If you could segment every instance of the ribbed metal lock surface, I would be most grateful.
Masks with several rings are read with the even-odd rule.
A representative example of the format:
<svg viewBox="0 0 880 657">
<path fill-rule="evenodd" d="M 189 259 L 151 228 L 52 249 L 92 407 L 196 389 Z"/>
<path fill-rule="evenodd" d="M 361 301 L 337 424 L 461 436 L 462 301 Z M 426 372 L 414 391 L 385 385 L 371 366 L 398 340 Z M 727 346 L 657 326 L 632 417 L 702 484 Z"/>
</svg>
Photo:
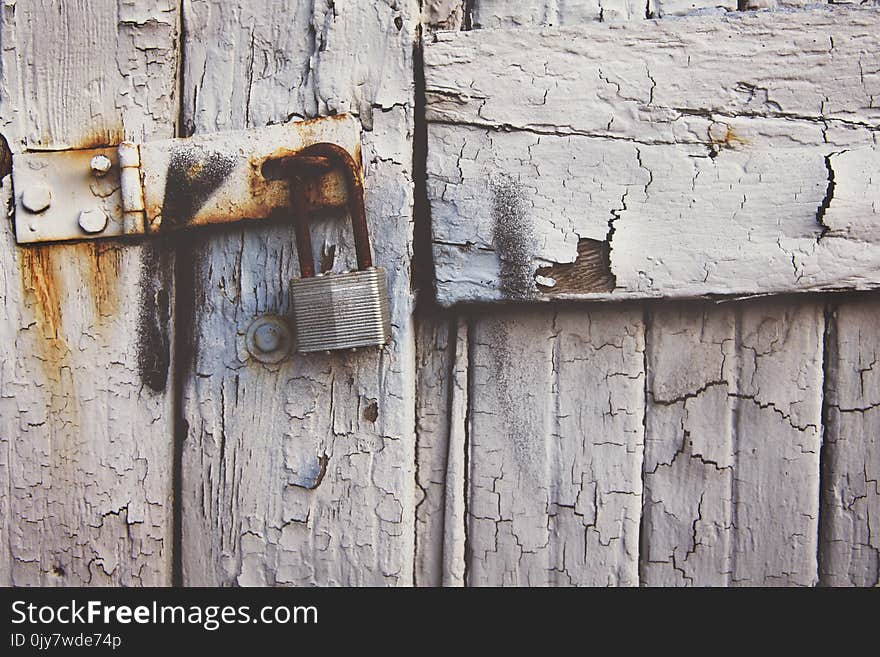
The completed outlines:
<svg viewBox="0 0 880 657">
<path fill-rule="evenodd" d="M 339 274 L 328 274 L 312 278 L 293 279 L 291 289 L 298 352 L 311 352 L 385 345 L 390 339 L 390 318 L 385 271 L 379 267 Z"/>
</svg>

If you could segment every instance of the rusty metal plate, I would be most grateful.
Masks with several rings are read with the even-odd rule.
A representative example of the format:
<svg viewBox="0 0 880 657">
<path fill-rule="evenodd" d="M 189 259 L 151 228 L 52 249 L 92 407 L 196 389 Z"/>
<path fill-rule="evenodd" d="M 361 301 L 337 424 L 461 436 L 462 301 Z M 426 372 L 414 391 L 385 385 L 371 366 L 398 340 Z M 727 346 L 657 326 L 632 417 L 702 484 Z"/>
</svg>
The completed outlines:
<svg viewBox="0 0 880 657">
<path fill-rule="evenodd" d="M 360 124 L 350 114 L 330 117 L 242 131 L 197 135 L 190 138 L 148 143 L 141 146 L 141 166 L 148 232 L 163 232 L 187 227 L 265 218 L 288 212 L 291 203 L 288 176 L 297 152 L 307 146 L 321 142 L 331 142 L 342 147 L 360 163 Z M 337 171 L 323 169 L 322 163 L 310 160 L 301 167 L 308 180 L 294 192 L 305 194 L 309 210 L 340 207 L 346 204 L 345 181 Z"/>
<path fill-rule="evenodd" d="M 90 238 L 98 235 L 86 232 L 80 225 L 80 216 L 84 212 L 83 224 L 88 227 L 95 216 L 106 215 L 107 222 L 99 237 L 116 237 L 124 234 L 117 150 L 112 147 L 94 149 L 52 152 L 28 152 L 14 155 L 12 176 L 15 195 L 15 222 L 16 238 L 19 243 L 29 243 Z M 110 163 L 110 169 L 102 176 L 95 176 L 90 163 L 95 156 L 105 156 Z"/>
<path fill-rule="evenodd" d="M 15 192 L 15 227 L 18 244 L 104 238 L 148 234 L 242 220 L 292 217 L 291 193 L 301 195 L 303 208 L 311 212 L 340 209 L 347 204 L 345 177 L 322 158 L 296 156 L 300 150 L 315 143 L 328 142 L 341 146 L 360 164 L 360 123 L 349 114 L 238 131 L 220 132 L 135 145 L 129 143 L 107 148 L 50 152 L 26 152 L 13 155 L 13 184 Z M 140 160 L 139 168 L 121 169 L 120 154 Z"/>
</svg>

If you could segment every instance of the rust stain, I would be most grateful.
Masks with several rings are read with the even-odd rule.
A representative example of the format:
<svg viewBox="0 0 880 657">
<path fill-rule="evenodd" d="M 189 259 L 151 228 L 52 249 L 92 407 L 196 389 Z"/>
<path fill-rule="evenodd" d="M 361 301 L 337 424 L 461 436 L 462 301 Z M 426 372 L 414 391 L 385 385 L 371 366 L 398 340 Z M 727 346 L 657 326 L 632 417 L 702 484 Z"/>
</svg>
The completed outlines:
<svg viewBox="0 0 880 657">
<path fill-rule="evenodd" d="M 118 311 L 119 301 L 119 277 L 122 254 L 120 247 L 114 244 L 98 242 L 88 244 L 92 253 L 79 253 L 88 267 L 87 278 L 92 284 L 95 315 L 98 322 L 115 317 Z"/>
<path fill-rule="evenodd" d="M 363 271 L 372 267 L 372 256 L 369 240 L 369 231 L 366 215 L 364 186 L 360 163 L 339 145 L 327 142 L 318 142 L 310 145 L 301 150 L 302 155 L 325 157 L 333 161 L 336 169 L 344 174 L 347 203 L 353 230 L 355 250 L 359 269 Z M 311 248 L 301 240 L 301 235 L 308 235 L 308 226 L 297 230 L 297 247 L 302 277 L 306 278 L 312 275 Z M 302 198 L 294 197 L 298 219 L 303 219 L 309 214 Z M 304 226 L 304 221 L 298 221 L 297 226 Z"/>
<path fill-rule="evenodd" d="M 538 289 L 542 292 L 554 294 L 569 293 L 575 294 L 612 292 L 616 286 L 616 278 L 611 269 L 610 258 L 610 247 L 607 241 L 580 239 L 577 246 L 578 255 L 573 263 L 555 264 L 551 266 L 538 268 L 535 275 L 553 279 L 556 283 L 551 286 L 537 284 Z"/>
<path fill-rule="evenodd" d="M 54 257 L 60 247 L 52 245 L 37 245 L 19 249 L 21 260 L 20 273 L 23 291 L 31 299 L 38 327 L 44 339 L 59 339 L 61 323 L 61 303 L 62 293 L 59 289 L 54 270 Z"/>
<path fill-rule="evenodd" d="M 36 332 L 32 333 L 29 341 L 31 353 L 43 371 L 42 381 L 46 384 L 46 402 L 53 416 L 70 416 L 71 412 L 76 413 L 76 409 L 65 402 L 74 395 L 69 360 L 70 350 L 61 333 L 63 289 L 59 288 L 58 255 L 58 247 L 53 245 L 40 245 L 19 249 L 20 265 L 19 269 L 23 291 L 28 307 L 33 310 Z"/>
<path fill-rule="evenodd" d="M 320 142 L 299 148 L 280 146 L 270 153 L 253 155 L 244 160 L 239 150 L 213 150 L 198 144 L 183 142 L 174 144 L 171 152 L 161 202 L 150 198 L 145 211 L 151 222 L 150 232 L 167 232 L 182 228 L 236 222 L 250 219 L 279 218 L 287 216 L 291 210 L 290 185 L 292 179 L 297 179 L 298 193 L 310 214 L 334 214 L 347 205 L 349 177 L 336 156 L 313 150 Z M 231 177 L 243 177 L 247 185 L 247 193 L 242 195 L 240 182 L 230 186 L 225 183 Z M 360 178 L 360 145 L 356 146 L 354 162 Z M 327 118 L 304 122 L 325 128 Z M 344 117 L 331 117 L 340 122 Z"/>
<path fill-rule="evenodd" d="M 281 216 L 280 212 L 289 208 L 289 178 L 294 174 L 304 178 L 302 192 L 310 210 L 326 211 L 338 209 L 347 203 L 346 179 L 334 164 L 324 157 L 299 157 L 297 150 L 283 147 L 267 155 L 250 157 L 245 173 L 239 170 L 238 155 L 207 151 L 200 147 L 187 144 L 178 147 L 172 154 L 166 179 L 164 196 L 160 208 L 152 204 L 146 209 L 149 217 L 162 217 L 158 231 L 167 232 L 182 228 Z M 223 191 L 223 186 L 227 177 L 247 174 L 248 192 L 246 200 Z"/>
<path fill-rule="evenodd" d="M 66 150 L 89 149 L 109 147 L 114 147 L 126 139 L 121 123 L 116 124 L 90 130 L 70 140 L 58 138 L 49 131 L 43 130 L 36 141 L 28 141 L 27 145 L 30 149 L 35 147 L 40 150 L 62 149 Z"/>
<path fill-rule="evenodd" d="M 252 198 L 265 200 L 273 207 L 267 211 L 267 215 L 277 210 L 277 197 L 280 188 L 288 188 L 288 181 L 294 176 L 300 179 L 299 193 L 303 195 L 306 209 L 311 213 L 318 213 L 338 210 L 347 204 L 346 183 L 345 177 L 326 156 L 300 156 L 299 150 L 282 147 L 267 155 L 253 158 L 249 161 L 251 174 L 249 180 L 249 187 Z M 284 195 L 285 204 L 290 195 L 288 190 Z"/>
<path fill-rule="evenodd" d="M 714 159 L 723 149 L 736 149 L 749 144 L 748 140 L 737 135 L 733 127 L 725 123 L 712 123 L 708 129 L 710 156 Z"/>
<path fill-rule="evenodd" d="M 12 154 L 6 138 L 4 135 L 0 134 L 0 179 L 12 173 Z"/>
<path fill-rule="evenodd" d="M 109 128 L 102 131 L 97 131 L 83 135 L 72 147 L 80 149 L 85 149 L 116 146 L 124 140 L 124 134 L 122 128 Z"/>
<path fill-rule="evenodd" d="M 88 295 L 93 299 L 96 322 L 100 324 L 118 314 L 119 304 L 119 277 L 122 255 L 120 246 L 107 243 L 93 242 L 89 243 L 33 245 L 19 248 L 21 262 L 20 273 L 22 288 L 34 311 L 37 324 L 44 340 L 62 340 L 63 302 L 69 295 L 69 287 L 74 281 L 64 280 L 62 265 L 75 263 L 79 268 L 83 283 L 89 286 Z"/>
</svg>

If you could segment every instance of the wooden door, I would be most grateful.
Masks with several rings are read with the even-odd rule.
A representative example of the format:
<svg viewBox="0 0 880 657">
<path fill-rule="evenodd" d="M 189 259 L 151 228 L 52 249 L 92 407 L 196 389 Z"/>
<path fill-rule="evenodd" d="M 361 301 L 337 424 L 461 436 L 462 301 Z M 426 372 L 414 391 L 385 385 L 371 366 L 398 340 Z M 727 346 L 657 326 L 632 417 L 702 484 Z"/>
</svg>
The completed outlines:
<svg viewBox="0 0 880 657">
<path fill-rule="evenodd" d="M 0 298 L 3 302 L 0 429 L 2 581 L 11 584 L 407 584 L 413 580 L 415 358 L 410 275 L 412 240 L 413 49 L 419 21 L 418 3 L 150 1 L 81 4 L 32 1 L 4 4 L 2 18 L 2 126 L 10 147 L 62 149 L 264 125 L 345 111 L 361 120 L 366 199 L 376 261 L 388 271 L 394 339 L 388 349 L 294 359 L 268 367 L 249 359 L 243 343 L 246 326 L 263 313 L 285 313 L 290 307 L 288 281 L 299 269 L 290 226 L 236 229 L 136 245 L 107 243 L 17 248 L 10 224 L 3 231 Z M 316 225 L 313 237 L 322 272 L 352 265 L 351 232 L 339 221 Z M 9 177 L 3 180 L 4 200 L 12 193 Z"/>
<path fill-rule="evenodd" d="M 0 129 L 11 151 L 65 149 L 244 128 L 349 111 L 361 121 L 367 209 L 376 261 L 388 271 L 394 339 L 381 351 L 291 357 L 276 365 L 259 364 L 244 349 L 244 331 L 257 316 L 290 313 L 289 281 L 298 270 L 292 227 L 276 224 L 187 233 L 173 240 L 17 246 L 10 221 L 0 240 L 0 582 L 12 585 L 875 585 L 880 571 L 876 362 L 878 307 L 874 294 L 818 293 L 876 287 L 871 271 L 880 77 L 876 56 L 864 50 L 880 26 L 877 8 L 832 7 L 748 14 L 749 31 L 736 27 L 737 2 L 499 2 L 491 0 L 308 1 L 131 0 L 110 4 L 20 0 L 0 8 Z M 676 254 L 676 222 L 646 223 L 696 208 L 739 207 L 744 211 L 714 247 L 734 247 L 743 216 L 756 217 L 755 246 L 704 271 L 696 260 L 665 269 L 645 259 L 644 242 L 664 257 Z M 314 257 L 324 271 L 352 265 L 351 233 L 342 222 L 326 220 L 313 227 Z M 711 89 L 712 78 L 734 81 L 737 103 L 721 113 L 693 96 L 682 107 L 671 103 L 689 88 Z M 615 125 L 576 101 L 589 67 L 600 69 Z M 693 112 L 662 130 L 630 107 Z M 690 88 L 664 58 L 689 54 L 696 60 Z M 4 150 L 1 194 L 8 205 L 14 193 Z M 739 167 L 745 200 L 723 186 Z M 798 209 L 786 223 L 767 220 L 782 206 Z M 551 81 L 573 100 L 563 117 Z M 757 164 L 779 175 L 747 178 Z M 772 80 L 765 88 L 751 83 L 757 70 Z M 623 52 L 633 74 L 616 75 Z M 767 298 L 737 301 L 730 296 L 767 293 Z M 588 63 L 559 69 L 567 56 Z"/>
<path fill-rule="evenodd" d="M 738 13 L 737 3 L 508 3 L 480 0 L 459 11 L 456 3 L 430 3 L 438 32 L 425 38 L 427 180 L 438 300 L 446 306 L 465 301 L 496 305 L 456 311 L 457 321 L 420 327 L 420 390 L 438 393 L 419 396 L 419 477 L 425 500 L 417 507 L 419 582 L 476 585 L 877 585 L 879 568 L 876 538 L 878 450 L 873 417 L 876 298 L 809 294 L 739 301 L 729 296 L 875 287 L 851 269 L 875 258 L 873 233 L 855 227 L 876 220 L 876 178 L 849 165 L 856 160 L 876 163 L 877 9 L 815 8 L 798 12 Z M 707 297 L 712 300 L 668 301 L 671 297 Z"/>
</svg>

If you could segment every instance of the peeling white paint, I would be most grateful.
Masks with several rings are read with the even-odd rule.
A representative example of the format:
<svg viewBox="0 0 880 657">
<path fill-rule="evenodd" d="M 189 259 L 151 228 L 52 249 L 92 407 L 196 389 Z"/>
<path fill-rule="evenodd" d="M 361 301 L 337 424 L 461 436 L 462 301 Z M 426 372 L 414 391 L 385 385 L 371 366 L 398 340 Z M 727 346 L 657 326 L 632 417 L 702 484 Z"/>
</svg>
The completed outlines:
<svg viewBox="0 0 880 657">
<path fill-rule="evenodd" d="M 162 255 L 151 246 L 75 244 L 17 247 L 10 222 L 5 222 L 0 233 L 0 539 L 0 583 L 7 585 L 169 585 L 171 581 L 171 488 L 173 429 L 170 359 L 173 254 Z M 0 89 L 0 127 L 11 148 L 57 149 L 172 137 L 177 108 L 176 84 L 178 21 L 176 3 L 165 0 L 141 0 L 85 6 L 35 0 L 1 5 L 0 40 L 3 44 Z M 3 206 L 10 200 L 10 177 L 0 187 Z"/>
<path fill-rule="evenodd" d="M 822 422 L 822 384 L 823 308 L 819 303 L 763 300 L 713 307 L 703 304 L 660 308 L 653 312 L 648 337 L 648 383 L 641 579 L 649 586 L 816 585 L 817 580 L 819 454 Z"/>
<path fill-rule="evenodd" d="M 510 299 L 672 297 L 746 295 L 828 289 L 871 289 L 880 285 L 876 272 L 880 246 L 869 235 L 880 222 L 875 186 L 867 173 L 880 166 L 880 113 L 872 99 L 880 95 L 880 74 L 863 56 L 880 48 L 880 10 L 835 8 L 831 10 L 727 15 L 548 30 L 484 30 L 437 34 L 425 50 L 429 126 L 428 170 L 439 301 L 443 304 Z M 530 263 L 521 274 L 530 276 L 545 263 L 572 263 L 579 238 L 610 241 L 610 267 L 618 286 L 609 294 L 557 288 L 539 295 L 520 289 L 513 295 L 505 281 L 505 256 L 494 231 L 491 179 L 499 174 L 511 179 L 523 197 L 525 221 L 532 231 Z M 781 64 L 795 58 L 797 75 L 779 76 Z M 829 164 L 840 169 L 828 204 Z"/>
<path fill-rule="evenodd" d="M 299 275 L 292 225 L 253 228 L 205 237 L 196 250 L 199 288 L 193 318 L 197 340 L 193 375 L 186 380 L 183 403 L 189 429 L 183 462 L 183 566 L 185 583 L 208 585 L 408 585 L 413 583 L 415 527 L 415 359 L 409 262 L 412 250 L 413 46 L 418 16 L 418 2 L 237 2 L 185 1 L 184 124 L 200 132 L 241 128 L 338 112 L 354 112 L 364 127 L 362 140 L 367 212 L 376 264 L 387 269 L 394 339 L 389 347 L 348 353 L 297 355 L 273 368 L 246 361 L 243 338 L 248 324 L 261 313 L 290 314 L 289 280 Z M 338 272 L 354 266 L 350 223 L 338 216 L 314 222 L 312 234 L 316 260 Z M 324 458 L 326 470 L 318 483 L 315 467 Z"/>
</svg>

